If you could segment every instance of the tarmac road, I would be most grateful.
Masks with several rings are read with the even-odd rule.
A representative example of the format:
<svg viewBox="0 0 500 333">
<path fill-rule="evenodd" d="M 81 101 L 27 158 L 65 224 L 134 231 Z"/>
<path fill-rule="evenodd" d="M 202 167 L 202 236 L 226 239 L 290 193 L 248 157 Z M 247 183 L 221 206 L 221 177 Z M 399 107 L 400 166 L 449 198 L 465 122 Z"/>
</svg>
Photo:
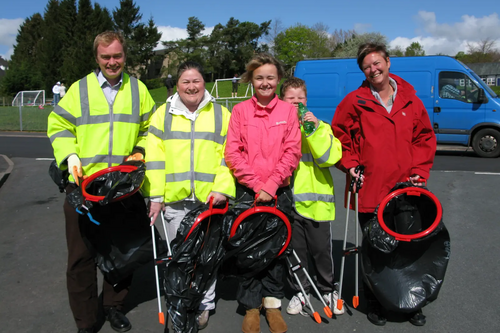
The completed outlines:
<svg viewBox="0 0 500 333">
<path fill-rule="evenodd" d="M 387 333 L 426 332 L 495 332 L 500 320 L 498 301 L 500 268 L 498 256 L 500 248 L 500 224 L 497 206 L 499 197 L 500 175 L 458 171 L 454 172 L 433 171 L 428 185 L 441 201 L 444 211 L 444 221 L 451 235 L 451 257 L 446 277 L 438 299 L 423 309 L 427 317 L 427 325 L 420 329 L 398 318 L 383 327 L 377 327 L 368 322 L 364 313 L 365 302 L 361 297 L 360 308 L 352 310 L 352 316 L 346 314 L 330 320 L 321 312 L 322 306 L 315 298 L 313 304 L 323 317 L 323 323 L 317 324 L 311 319 L 300 315 L 290 316 L 283 312 L 290 333 L 307 332 L 383 332 Z M 17 333 L 46 332 L 56 333 L 76 332 L 67 299 L 65 281 L 66 250 L 62 206 L 64 195 L 59 193 L 47 174 L 50 161 L 38 161 L 32 158 L 12 158 L 14 165 L 13 171 L 0 189 L 0 332 Z M 128 317 L 134 326 L 130 332 L 164 332 L 163 326 L 158 323 L 157 306 L 153 268 L 151 264 L 137 272 L 132 290 L 127 301 Z M 235 280 L 223 280 L 218 285 L 218 300 L 216 312 L 211 316 L 209 324 L 204 333 L 227 333 L 240 332 L 243 313 L 238 309 L 235 297 Z M 345 222 L 345 210 L 341 205 L 344 177 L 340 172 L 336 172 L 334 179 L 337 191 L 337 218 L 332 227 L 335 236 L 334 251 L 337 267 L 340 267 L 340 252 Z M 344 298 L 350 305 L 353 291 L 353 260 L 349 258 L 346 265 Z M 261 316 L 262 333 L 269 332 L 265 319 Z M 99 332 L 108 333 L 113 331 L 106 322 Z M 282 305 L 287 306 L 290 293 Z M 354 237 L 352 232 L 349 241 L 353 241 Z M 354 226 L 351 222 L 351 232 Z"/>
</svg>

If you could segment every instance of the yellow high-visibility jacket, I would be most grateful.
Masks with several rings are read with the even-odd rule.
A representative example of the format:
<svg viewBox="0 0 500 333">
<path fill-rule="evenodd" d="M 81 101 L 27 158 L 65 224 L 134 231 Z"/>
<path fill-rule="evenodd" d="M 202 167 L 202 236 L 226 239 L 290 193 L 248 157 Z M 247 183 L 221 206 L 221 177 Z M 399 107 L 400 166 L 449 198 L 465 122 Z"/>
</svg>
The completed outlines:
<svg viewBox="0 0 500 333">
<path fill-rule="evenodd" d="M 308 136 L 304 133 L 304 129 L 301 127 L 302 138 L 301 149 L 302 155 L 298 167 L 294 172 L 293 190 L 294 208 L 299 215 L 317 222 L 330 221 L 335 220 L 335 205 L 333 180 L 329 169 L 342 157 L 342 147 L 340 141 L 334 137 L 331 127 L 320 120 L 318 128 L 313 133 Z"/>
<path fill-rule="evenodd" d="M 163 198 L 165 203 L 172 203 L 181 201 L 189 197 L 194 193 L 195 198 L 204 203 L 211 191 L 217 192 L 229 197 L 235 197 L 235 181 L 224 161 L 224 152 L 230 116 L 228 109 L 216 103 L 210 102 L 199 110 L 199 114 L 194 122 L 181 115 L 176 115 L 169 112 L 170 103 L 160 106 L 152 118 L 147 139 L 146 149 L 148 153 L 146 160 L 146 177 L 142 190 L 144 196 L 152 198 Z"/>
<path fill-rule="evenodd" d="M 55 158 L 60 168 L 64 169 L 66 160 L 70 154 L 77 154 L 82 162 L 82 170 L 84 175 L 90 175 L 105 168 L 121 164 L 126 157 L 130 155 L 135 147 L 144 147 L 151 115 L 155 112 L 155 104 L 145 85 L 140 81 L 123 73 L 122 83 L 112 106 L 109 104 L 99 84 L 96 73 L 94 71 L 72 85 L 64 97 L 49 115 L 47 134 L 51 141 L 54 151 Z M 75 181 L 70 174 L 69 181 Z"/>
</svg>

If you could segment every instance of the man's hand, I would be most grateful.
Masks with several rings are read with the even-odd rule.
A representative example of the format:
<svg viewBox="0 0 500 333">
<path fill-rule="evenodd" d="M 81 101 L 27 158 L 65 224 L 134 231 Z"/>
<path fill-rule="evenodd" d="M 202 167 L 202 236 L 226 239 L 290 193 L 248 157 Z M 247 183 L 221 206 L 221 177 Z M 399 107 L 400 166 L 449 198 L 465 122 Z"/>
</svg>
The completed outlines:
<svg viewBox="0 0 500 333">
<path fill-rule="evenodd" d="M 208 196 L 206 202 L 205 202 L 206 204 L 209 203 L 211 197 L 213 197 L 213 205 L 220 205 L 225 203 L 227 199 L 225 195 L 215 192 L 211 192 Z"/>
<path fill-rule="evenodd" d="M 256 202 L 268 202 L 272 200 L 274 198 L 271 195 L 263 190 L 260 190 L 258 193 L 258 198 L 257 196 Z"/>
<path fill-rule="evenodd" d="M 144 157 L 142 153 L 137 152 L 137 153 L 132 154 L 128 156 L 125 160 L 125 161 L 138 160 L 144 160 Z"/>
<path fill-rule="evenodd" d="M 153 225 L 157 218 L 160 213 L 162 213 L 162 212 L 164 208 L 164 203 L 160 202 L 155 202 L 149 201 L 149 217 L 151 218 L 151 222 L 150 225 Z"/>
<path fill-rule="evenodd" d="M 79 158 L 76 154 L 73 154 L 68 157 L 67 162 L 68 166 L 68 170 L 74 179 L 77 185 L 79 185 L 79 179 L 83 177 L 82 172 L 82 166 L 81 162 Z"/>
</svg>

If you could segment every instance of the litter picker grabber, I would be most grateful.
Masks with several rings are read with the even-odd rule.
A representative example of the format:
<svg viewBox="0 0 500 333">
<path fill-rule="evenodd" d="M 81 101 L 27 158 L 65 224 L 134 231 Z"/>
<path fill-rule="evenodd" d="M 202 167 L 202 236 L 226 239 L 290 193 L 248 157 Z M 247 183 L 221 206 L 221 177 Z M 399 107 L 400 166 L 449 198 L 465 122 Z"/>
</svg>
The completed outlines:
<svg viewBox="0 0 500 333">
<path fill-rule="evenodd" d="M 358 282 L 359 271 L 358 266 L 359 242 L 358 198 L 358 193 L 361 186 L 361 177 L 364 171 L 364 166 L 358 165 L 355 170 L 356 174 L 359 172 L 358 182 L 352 177 L 347 197 L 345 232 L 343 246 L 343 253 L 341 263 L 341 267 L 339 293 L 339 298 L 337 302 L 337 309 L 341 310 L 344 304 L 342 297 L 343 281 L 345 262 L 345 257 L 350 254 L 355 253 L 355 294 L 353 297 L 353 305 L 355 309 L 359 304 L 359 297 L 358 293 L 359 289 Z M 348 229 L 349 219 L 350 203 L 351 193 L 354 191 L 355 195 L 355 247 L 346 249 Z M 354 190 L 354 185 L 356 182 L 356 189 Z"/>
<path fill-rule="evenodd" d="M 303 267 L 301 262 L 294 249 L 292 252 L 298 264 L 293 265 L 289 257 L 287 255 L 286 259 L 290 267 L 290 271 L 291 271 L 296 281 L 299 286 L 309 308 L 310 308 L 314 318 L 317 323 L 321 323 L 321 318 L 318 312 L 314 311 L 314 309 L 310 301 L 296 272 L 301 269 L 305 275 L 318 297 L 324 305 L 324 311 L 326 315 L 330 318 L 334 317 L 333 316 L 332 312 L 329 306 L 327 305 L 319 291 L 315 285 L 312 279 L 305 268 Z"/>
<path fill-rule="evenodd" d="M 158 309 L 159 323 L 165 326 L 165 316 L 162 310 L 161 299 L 159 284 L 159 279 L 158 264 L 163 263 L 163 259 L 158 262 L 156 248 L 155 226 L 151 224 L 151 229 L 153 245 L 153 251 L 155 267 L 155 274 L 156 288 L 158 305 Z M 166 230 L 163 212 L 160 212 L 163 227 L 165 234 L 168 251 L 167 259 L 171 258 L 172 253 L 171 251 L 170 244 Z"/>
</svg>

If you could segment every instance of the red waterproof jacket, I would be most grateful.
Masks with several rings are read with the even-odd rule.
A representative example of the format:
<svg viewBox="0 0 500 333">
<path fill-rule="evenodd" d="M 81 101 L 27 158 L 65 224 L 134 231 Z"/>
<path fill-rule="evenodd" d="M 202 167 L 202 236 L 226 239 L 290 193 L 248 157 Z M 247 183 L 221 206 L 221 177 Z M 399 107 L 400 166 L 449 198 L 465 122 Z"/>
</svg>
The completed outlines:
<svg viewBox="0 0 500 333">
<path fill-rule="evenodd" d="M 360 88 L 348 94 L 338 106 L 332 121 L 332 127 L 334 134 L 342 143 L 342 158 L 336 166 L 346 172 L 346 199 L 350 182 L 348 170 L 359 165 L 365 166 L 365 179 L 363 187 L 359 192 L 359 212 L 372 213 L 397 182 L 406 181 L 410 175 L 416 174 L 427 179 L 432 166 L 436 149 L 436 138 L 426 110 L 422 102 L 415 94 L 414 87 L 396 75 L 389 74 L 397 83 L 397 92 L 392 109 L 390 113 L 379 103 L 372 93 L 368 82 L 364 81 Z"/>
</svg>

